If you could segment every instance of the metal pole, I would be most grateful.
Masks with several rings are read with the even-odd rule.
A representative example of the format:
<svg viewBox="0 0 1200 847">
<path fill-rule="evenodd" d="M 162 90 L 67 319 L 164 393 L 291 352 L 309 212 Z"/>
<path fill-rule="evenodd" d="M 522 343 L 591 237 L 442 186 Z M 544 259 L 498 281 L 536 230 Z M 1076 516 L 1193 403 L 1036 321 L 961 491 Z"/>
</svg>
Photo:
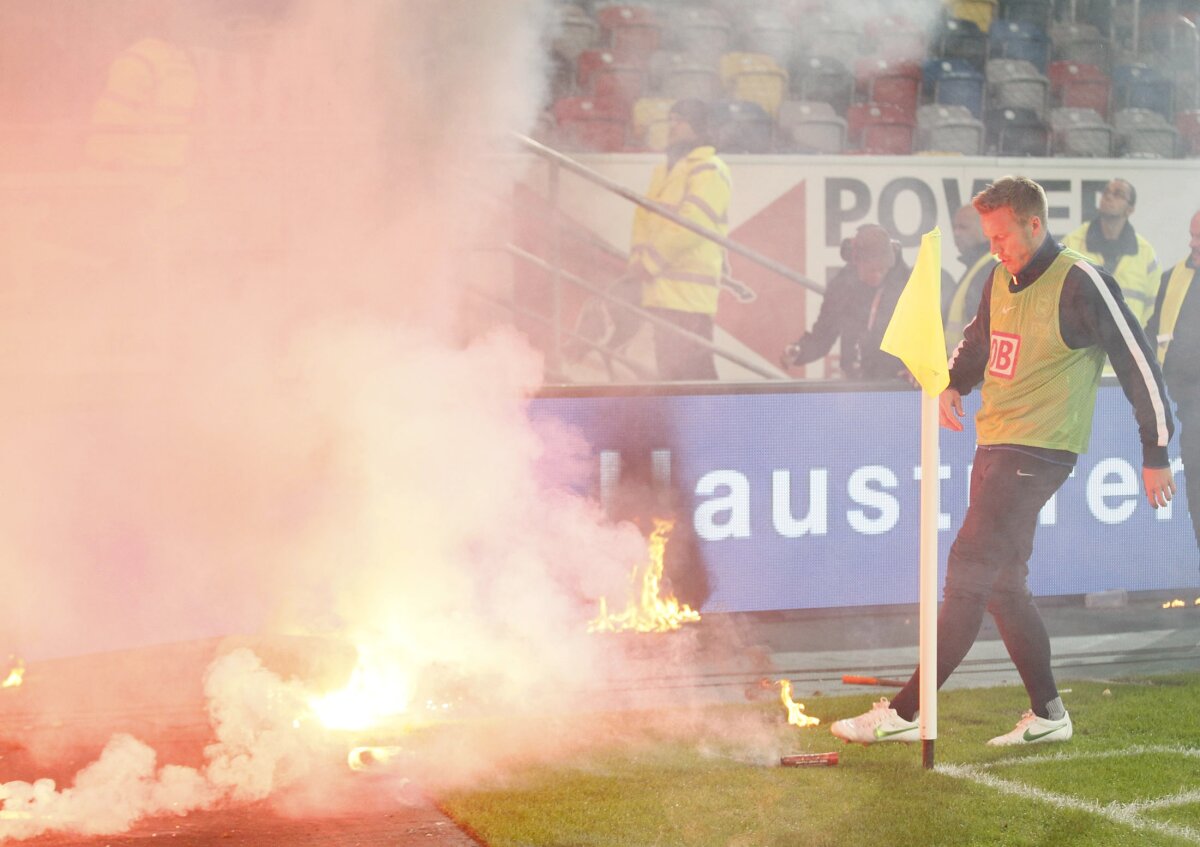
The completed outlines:
<svg viewBox="0 0 1200 847">
<path fill-rule="evenodd" d="M 551 207 L 552 228 L 551 257 L 551 274 L 552 340 L 549 364 L 552 371 L 562 373 L 562 223 L 559 205 L 560 167 L 558 162 L 551 160 L 548 182 L 548 190 Z"/>
<path fill-rule="evenodd" d="M 568 271 L 560 271 L 562 279 L 607 302 L 634 314 L 658 327 L 662 327 L 680 337 L 748 370 L 757 375 L 769 379 L 787 379 L 782 372 L 775 370 L 768 370 L 758 363 L 719 347 L 702 336 L 687 331 L 645 310 L 626 302 L 602 289 L 596 287 L 580 277 Z M 502 248 L 514 256 L 549 271 L 549 263 L 537 256 L 528 252 L 510 243 Z"/>
<path fill-rule="evenodd" d="M 638 194 L 548 147 L 520 134 L 513 135 L 527 149 L 541 157 L 557 163 L 562 167 L 634 203 L 722 246 L 731 252 L 741 255 L 772 271 L 821 295 L 825 295 L 825 286 L 760 253 L 722 236 L 679 215 L 669 209 Z"/>
</svg>

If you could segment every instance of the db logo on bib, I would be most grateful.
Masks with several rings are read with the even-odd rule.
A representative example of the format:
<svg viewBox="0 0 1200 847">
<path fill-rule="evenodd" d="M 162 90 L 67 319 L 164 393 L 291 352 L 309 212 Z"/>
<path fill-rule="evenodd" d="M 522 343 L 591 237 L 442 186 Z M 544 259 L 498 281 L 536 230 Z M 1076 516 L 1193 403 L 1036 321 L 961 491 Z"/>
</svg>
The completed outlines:
<svg viewBox="0 0 1200 847">
<path fill-rule="evenodd" d="M 1006 333 L 993 331 L 991 334 L 990 353 L 988 368 L 989 373 L 997 378 L 1010 379 L 1014 376 L 1016 368 L 1020 345 L 1020 336 Z"/>
</svg>

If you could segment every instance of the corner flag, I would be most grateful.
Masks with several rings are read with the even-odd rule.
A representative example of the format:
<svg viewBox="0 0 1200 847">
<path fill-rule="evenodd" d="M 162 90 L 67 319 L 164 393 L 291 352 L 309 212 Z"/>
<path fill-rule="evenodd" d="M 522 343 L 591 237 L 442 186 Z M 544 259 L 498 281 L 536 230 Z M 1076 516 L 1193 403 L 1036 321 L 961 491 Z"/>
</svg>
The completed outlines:
<svg viewBox="0 0 1200 847">
<path fill-rule="evenodd" d="M 936 227 L 923 235 L 917 260 L 883 336 L 880 349 L 901 359 L 919 383 L 927 395 L 937 397 L 948 385 L 949 379 L 944 329 L 941 316 L 941 234 Z"/>
<path fill-rule="evenodd" d="M 920 437 L 919 600 L 920 685 L 919 690 L 920 731 L 923 766 L 928 769 L 934 767 L 934 746 L 937 735 L 937 601 L 938 575 L 937 523 L 940 506 L 938 424 L 940 395 L 950 383 L 940 305 L 941 253 L 940 231 L 936 228 L 923 235 L 917 260 L 886 330 L 879 348 L 900 358 L 922 387 Z"/>
</svg>

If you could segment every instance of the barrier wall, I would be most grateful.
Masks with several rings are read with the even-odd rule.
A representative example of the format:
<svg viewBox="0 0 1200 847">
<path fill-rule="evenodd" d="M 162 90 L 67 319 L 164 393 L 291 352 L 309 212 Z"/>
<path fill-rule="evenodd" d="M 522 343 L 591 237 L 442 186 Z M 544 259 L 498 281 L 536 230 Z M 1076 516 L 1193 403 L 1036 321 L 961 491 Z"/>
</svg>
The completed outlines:
<svg viewBox="0 0 1200 847">
<path fill-rule="evenodd" d="M 1187 256 L 1189 221 L 1200 206 L 1200 160 L 1056 159 L 931 156 L 733 156 L 728 157 L 734 187 L 729 214 L 732 238 L 821 283 L 840 265 L 839 244 L 865 223 L 879 223 L 891 229 L 903 245 L 906 262 L 914 262 L 921 234 L 938 225 L 943 234 L 943 268 L 956 279 L 966 270 L 957 258 L 951 227 L 953 213 L 988 182 L 1004 174 L 1022 174 L 1038 180 L 1048 192 L 1050 233 L 1059 238 L 1094 216 L 1102 188 L 1113 176 L 1130 180 L 1139 192 L 1132 223 L 1153 244 L 1164 267 Z M 742 304 L 729 297 L 721 298 L 716 342 L 769 368 L 776 367 L 783 347 L 813 325 L 821 298 L 735 254 L 731 258 L 733 275 L 758 291 L 756 301 Z M 558 195 L 566 217 L 623 251 L 628 251 L 632 205 L 572 175 L 563 173 Z M 644 192 L 660 155 L 581 156 L 583 163 L 633 191 Z M 720 378 L 737 382 L 757 379 L 751 372 L 719 362 Z M 818 378 L 836 375 L 826 361 L 811 364 L 803 375 Z M 537 164 L 529 174 L 529 183 L 545 191 L 545 165 Z"/>
<path fill-rule="evenodd" d="M 915 603 L 918 599 L 919 395 L 916 391 L 827 391 L 538 398 L 529 413 L 535 422 L 552 417 L 578 430 L 593 448 L 594 471 L 589 494 L 605 502 L 618 482 L 620 468 L 654 454 L 653 464 L 682 498 L 681 518 L 693 529 L 712 591 L 702 611 L 731 612 Z M 1100 390 L 1090 451 L 1080 459 L 1075 472 L 1041 513 L 1031 565 L 1031 587 L 1036 595 L 1071 595 L 1111 589 L 1148 590 L 1200 586 L 1198 559 L 1177 459 L 1178 496 L 1168 509 L 1151 510 L 1140 491 L 1141 452 L 1132 412 L 1119 387 L 1107 385 Z M 961 433 L 941 432 L 939 544 L 940 576 L 944 578 L 946 554 L 965 513 L 974 442 L 973 422 Z M 978 391 L 967 397 L 970 418 L 977 409 Z"/>
</svg>

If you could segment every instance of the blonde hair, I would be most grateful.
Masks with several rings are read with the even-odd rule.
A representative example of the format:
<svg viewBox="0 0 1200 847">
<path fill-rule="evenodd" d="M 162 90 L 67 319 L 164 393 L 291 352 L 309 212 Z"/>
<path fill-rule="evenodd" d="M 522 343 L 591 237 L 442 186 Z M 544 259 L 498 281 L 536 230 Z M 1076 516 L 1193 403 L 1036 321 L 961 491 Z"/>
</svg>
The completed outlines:
<svg viewBox="0 0 1200 847">
<path fill-rule="evenodd" d="M 1035 216 L 1045 223 L 1048 211 L 1046 195 L 1042 187 L 1031 179 L 1021 176 L 1005 176 L 996 180 L 973 197 L 972 204 L 979 213 L 991 212 L 1001 208 L 1010 208 L 1017 219 L 1024 222 Z"/>
</svg>

